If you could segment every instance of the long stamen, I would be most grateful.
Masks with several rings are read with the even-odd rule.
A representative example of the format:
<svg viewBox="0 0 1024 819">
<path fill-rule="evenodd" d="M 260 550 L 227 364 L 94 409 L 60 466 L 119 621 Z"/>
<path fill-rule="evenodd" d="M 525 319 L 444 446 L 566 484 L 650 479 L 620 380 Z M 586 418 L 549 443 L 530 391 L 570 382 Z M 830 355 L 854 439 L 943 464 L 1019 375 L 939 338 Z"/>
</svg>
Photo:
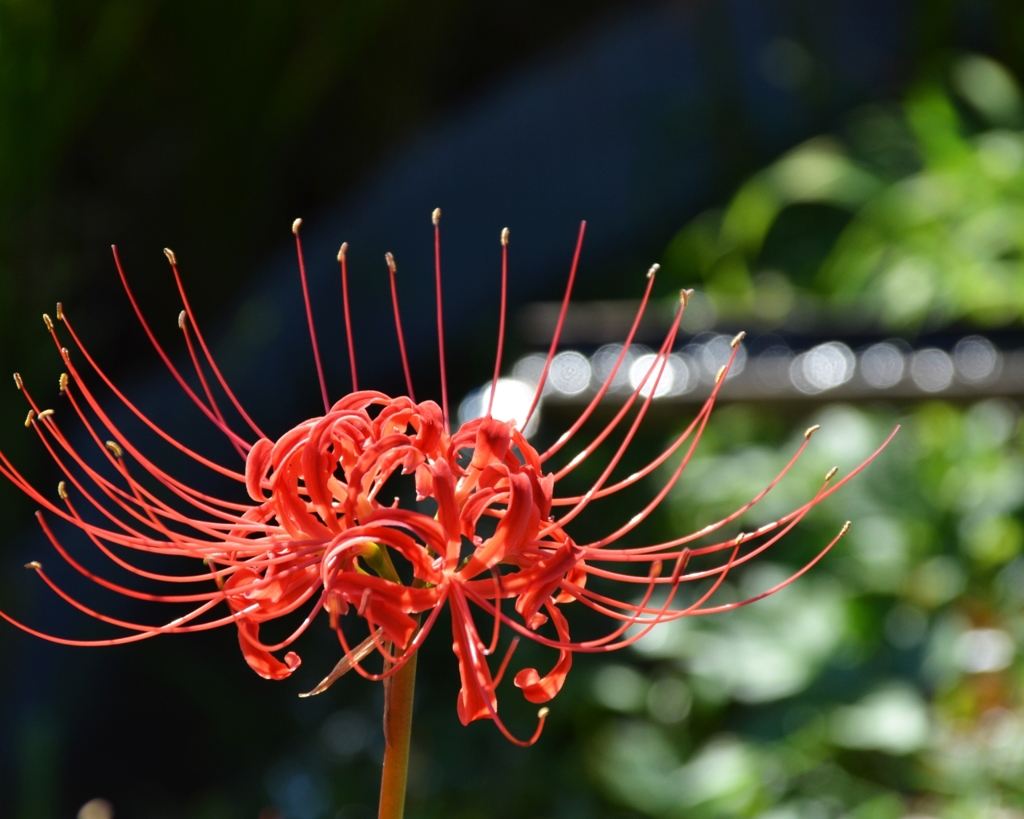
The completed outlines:
<svg viewBox="0 0 1024 819">
<path fill-rule="evenodd" d="M 742 506 L 719 520 L 702 528 L 695 536 L 702 537 L 719 529 L 737 519 L 762 500 L 783 478 L 797 462 L 809 444 L 809 436 L 807 436 L 787 463 L 765 487 Z M 652 464 L 612 487 L 607 487 L 594 495 L 595 498 L 608 494 L 626 485 L 630 485 L 666 460 L 660 457 Z M 640 554 L 644 552 L 629 549 L 617 550 L 602 549 L 602 559 L 612 559 L 608 555 L 623 555 L 624 561 L 633 553 Z M 684 434 L 688 436 L 702 416 L 701 415 L 691 423 Z M 682 435 L 666 452 L 672 453 L 682 442 Z"/>
<path fill-rule="evenodd" d="M 295 219 L 292 225 L 292 231 L 295 237 L 299 268 L 307 319 L 315 362 L 319 380 L 325 413 L 329 411 L 330 404 L 315 331 L 313 316 L 299 231 L 302 221 L 301 219 Z"/>
<path fill-rule="evenodd" d="M 667 365 L 668 358 L 674 345 L 677 329 L 683 313 L 677 311 L 676 319 L 666 336 L 654 359 L 641 380 L 626 399 L 613 417 L 599 434 L 565 466 L 555 473 L 556 482 L 562 479 L 576 468 L 593 453 L 602 442 L 616 429 L 643 391 L 652 374 Z M 680 294 L 680 302 L 684 311 L 689 296 L 693 291 L 684 289 Z"/>
<path fill-rule="evenodd" d="M 73 518 L 72 522 L 87 535 L 90 540 L 107 558 L 120 567 L 138 576 L 146 579 L 172 583 L 190 583 L 205 582 L 211 579 L 218 580 L 236 572 L 237 566 L 230 565 L 220 569 L 216 569 L 196 575 L 173 575 L 151 572 L 136 566 L 121 558 L 105 545 L 104 540 L 83 520 L 67 494 L 66 489 L 61 489 L 61 496 Z M 118 542 L 111 538 L 108 531 L 106 539 L 112 544 L 128 548 L 133 548 L 130 544 Z M 291 556 L 279 558 L 280 561 L 290 560 Z M 141 549 L 136 545 L 135 550 L 150 551 L 150 549 Z"/>
<path fill-rule="evenodd" d="M 401 320 L 400 313 L 396 279 L 396 266 L 393 255 L 389 252 L 384 255 L 389 271 L 390 284 L 397 337 L 406 383 L 409 398 L 415 402 L 410 366 L 408 360 Z"/>
<path fill-rule="evenodd" d="M 221 474 L 243 483 L 245 479 L 244 474 L 226 468 L 200 455 L 180 442 L 152 421 L 114 385 L 111 380 L 91 356 L 75 332 L 66 314 L 63 314 L 62 319 L 75 344 L 91 368 L 122 403 L 141 421 L 165 441 L 194 460 Z M 51 329 L 51 337 L 61 354 L 73 381 L 77 384 L 93 410 L 110 430 L 121 437 L 116 427 L 84 384 L 71 360 L 69 351 L 62 347 L 55 331 Z M 230 436 L 234 434 L 219 425 L 215 416 L 199 399 L 183 379 L 178 371 L 172 367 L 172 373 L 189 396 L 220 429 Z M 169 361 L 162 349 L 158 346 L 158 352 Z M 140 461 L 145 460 L 132 451 Z"/>
<path fill-rule="evenodd" d="M 803 506 L 782 531 L 741 559 L 736 559 L 739 546 L 751 536 L 742 534 L 727 544 L 732 551 L 729 561 L 723 566 L 681 577 L 674 577 L 672 582 L 696 580 L 718 575 L 710 593 L 706 593 L 695 603 L 683 610 L 673 611 L 667 617 L 665 610 L 655 610 L 620 602 L 577 587 L 574 590 L 574 596 L 590 608 L 617 619 L 628 619 L 638 622 L 663 622 L 688 616 L 726 610 L 753 602 L 774 593 L 795 580 L 822 558 L 849 529 L 848 521 L 839 534 L 813 560 L 797 573 L 768 591 L 747 600 L 709 609 L 702 609 L 703 603 L 709 599 L 731 569 L 752 559 L 788 534 L 823 497 L 830 478 L 826 476 L 825 483 L 811 501 Z M 621 609 L 657 615 L 657 620 L 643 620 L 627 618 L 591 601 L 606 602 Z M 639 578 L 618 575 L 615 579 L 642 582 Z M 682 554 L 695 554 L 696 551 L 683 550 Z M 595 572 L 596 576 L 610 576 L 602 573 Z"/>
<path fill-rule="evenodd" d="M 218 591 L 189 594 L 159 595 L 141 592 L 110 581 L 90 571 L 84 567 L 70 555 L 53 533 L 49 526 L 45 521 L 41 512 L 37 512 L 36 516 L 46 536 L 55 549 L 68 564 L 80 574 L 100 586 L 132 598 L 151 602 L 178 603 L 199 602 L 213 599 L 220 596 Z"/>
<path fill-rule="evenodd" d="M 681 297 L 681 306 L 661 350 L 635 391 L 634 397 L 643 389 L 648 378 L 654 373 L 653 383 L 641 407 L 613 457 L 594 484 L 574 507 L 555 522 L 541 530 L 540 537 L 548 534 L 576 517 L 592 500 L 594 494 L 602 488 L 627 450 L 642 422 L 657 392 L 657 388 L 668 362 L 668 354 L 672 347 L 678 330 L 686 299 Z M 579 462 L 575 459 L 569 466 L 574 466 Z"/>
<path fill-rule="evenodd" d="M 817 493 L 807 502 L 785 518 L 785 525 L 770 538 L 737 560 L 736 555 L 730 560 L 729 567 L 739 566 L 751 561 L 780 541 L 797 526 L 810 511 L 827 496 L 827 489 L 831 478 L 827 475 L 824 483 Z M 740 533 L 735 539 L 696 549 L 685 548 L 677 555 L 697 556 L 732 548 L 734 551 L 747 542 L 779 528 L 781 520 L 774 524 L 762 527 L 754 533 Z M 588 552 L 588 558 L 592 561 L 587 567 L 587 573 L 594 576 L 633 584 L 641 581 L 635 576 L 603 570 L 592 565 L 595 560 L 606 561 L 606 556 L 599 552 Z M 720 566 L 714 568 L 692 572 L 678 579 L 684 582 L 691 582 L 719 575 L 729 569 Z M 654 555 L 632 556 L 647 561 L 660 561 L 674 556 L 660 552 Z M 630 604 L 614 603 L 622 608 L 633 610 L 634 606 Z M 595 600 L 598 596 L 586 590 L 586 595 Z"/>
<path fill-rule="evenodd" d="M 164 253 L 170 263 L 175 279 L 179 294 L 189 320 L 194 330 L 198 341 L 208 363 L 225 393 L 236 410 L 253 432 L 261 438 L 267 437 L 254 422 L 234 394 L 220 370 L 204 338 L 190 305 L 177 264 L 176 256 L 172 250 L 164 247 Z M 58 318 L 60 318 L 60 307 L 58 303 Z"/>
<path fill-rule="evenodd" d="M 353 334 L 350 311 L 347 270 L 347 252 L 348 246 L 347 242 L 343 242 L 339 250 L 337 258 L 340 264 L 343 301 L 343 308 L 350 365 L 353 392 L 358 391 L 357 371 L 354 346 Z"/>
<path fill-rule="evenodd" d="M 128 283 L 116 245 L 111 247 L 116 266 L 125 292 L 142 327 L 152 345 L 169 371 L 194 404 L 226 435 L 245 443 L 232 431 L 224 426 L 200 398 L 195 393 L 187 383 L 157 340 L 143 314 Z M 58 348 L 62 349 L 52 323 L 48 321 L 46 325 Z M 70 331 L 70 326 L 62 307 L 59 303 L 57 315 L 59 320 L 63 321 Z M 75 342 L 84 353 L 86 352 L 76 337 Z M 115 393 L 117 392 L 106 378 L 101 375 Z M 144 417 L 143 420 L 156 430 L 155 426 Z M 94 363 L 90 359 L 90 365 L 100 374 Z M 125 404 L 129 403 L 119 395 L 118 396 Z M 137 410 L 132 409 L 134 413 L 139 414 Z"/>
<path fill-rule="evenodd" d="M 891 442 L 900 429 L 898 424 L 882 443 L 866 458 L 844 477 L 830 485 L 809 503 L 813 505 L 835 493 L 872 463 Z M 633 554 L 650 553 L 677 547 L 694 541 L 713 531 L 729 520 L 731 517 L 690 534 L 656 544 L 621 551 Z M 754 535 L 764 534 L 786 524 L 805 511 L 806 505 L 790 512 L 771 523 L 766 524 L 755 531 Z M 613 541 L 613 535 L 583 547 L 586 549 L 595 548 L 599 549 Z M 702 549 L 693 549 L 692 553 L 696 555 L 711 551 L 714 547 L 706 547 Z M 804 435 L 809 436 L 818 427 L 812 427 Z"/>
<path fill-rule="evenodd" d="M 200 521 L 182 516 L 161 502 L 132 479 L 123 462 L 123 452 L 115 442 L 108 442 L 105 448 L 107 456 L 129 485 L 132 495 L 112 484 L 89 467 L 67 443 L 50 418 L 46 418 L 43 424 L 73 458 L 98 488 L 124 512 L 144 525 L 150 526 L 168 539 L 166 548 L 161 548 L 161 542 L 152 539 L 128 525 L 120 518 L 113 514 L 92 495 L 83 484 L 72 475 L 67 466 L 43 434 L 39 423 L 32 424 L 53 460 L 87 501 L 127 535 L 114 537 L 114 533 L 87 525 L 75 515 L 74 521 L 48 501 L 43 501 L 44 506 L 85 531 L 99 533 L 123 545 L 141 547 L 146 551 L 192 556 L 198 556 L 202 550 L 202 544 L 193 538 L 189 540 L 168 530 L 155 516 L 184 523 L 201 533 L 217 540 L 208 541 L 211 547 L 223 550 L 227 545 L 222 534 Z M 58 493 L 72 511 L 65 487 L 62 481 Z M 18 485 L 31 496 L 37 496 L 25 482 Z M 224 515 L 225 519 L 232 521 L 232 526 L 237 526 L 241 518 Z M 257 543 L 239 538 L 240 543 L 247 545 Z M 140 492 L 146 495 L 148 501 L 141 497 Z M 134 505 L 141 509 L 142 513 L 135 510 Z"/>
<path fill-rule="evenodd" d="M 494 686 L 497 687 L 500 683 L 516 649 L 520 641 L 520 637 L 514 637 L 510 643 L 502 660 L 497 671 L 494 676 Z M 500 625 L 500 618 L 496 618 L 497 621 Z"/>
<path fill-rule="evenodd" d="M 792 575 L 766 591 L 745 600 L 713 607 L 694 610 L 693 614 L 704 615 L 732 610 L 758 601 L 779 591 L 792 583 L 808 571 L 822 559 L 848 532 L 852 524 L 848 520 L 841 528 L 839 532 L 827 546 L 799 570 Z"/>
<path fill-rule="evenodd" d="M 634 615 L 626 617 L 597 604 L 588 599 L 591 595 L 585 591 L 578 599 L 589 607 L 614 618 L 623 620 L 623 626 L 640 625 L 644 627 L 627 638 L 614 643 L 606 641 L 610 635 L 580 645 L 587 647 L 578 650 L 604 651 L 617 650 L 633 644 L 648 634 L 656 625 L 689 616 L 695 613 L 699 607 L 712 598 L 718 591 L 733 566 L 740 546 L 735 545 L 728 561 L 720 570 L 720 574 L 707 590 L 693 603 L 681 610 L 670 610 L 671 602 L 678 590 L 680 572 L 685 562 L 685 555 L 681 555 L 671 579 L 672 584 L 664 604 L 658 609 L 648 609 L 645 603 L 643 607 L 624 606 L 624 608 L 636 611 Z M 653 616 L 645 619 L 640 616 L 641 608 Z"/>
<path fill-rule="evenodd" d="M 540 400 L 553 359 L 556 351 L 567 314 L 586 227 L 586 221 L 581 221 L 578 238 L 558 319 L 543 371 L 537 385 L 531 405 L 523 423 L 522 429 L 526 428 Z"/>
<path fill-rule="evenodd" d="M 602 385 L 584 411 L 568 430 L 560 436 L 556 442 L 539 457 L 542 463 L 546 461 L 555 454 L 569 441 L 588 419 L 614 382 L 624 360 L 629 351 L 632 342 L 646 309 L 654 283 L 656 273 L 661 265 L 655 264 L 649 268 L 647 275 L 647 285 L 632 325 L 615 362 Z"/>
<path fill-rule="evenodd" d="M 450 431 L 450 423 L 446 371 L 446 360 L 444 342 L 443 311 L 441 276 L 440 237 L 439 223 L 441 216 L 441 208 L 435 208 L 432 214 L 432 222 L 434 226 L 435 250 L 435 273 L 436 301 L 438 336 L 443 418 L 446 432 Z"/>
<path fill-rule="evenodd" d="M 507 294 L 508 256 L 509 230 L 506 226 L 501 232 L 502 260 L 501 299 L 497 351 L 494 371 L 487 409 L 486 416 L 491 417 L 502 361 L 506 316 Z"/>
<path fill-rule="evenodd" d="M 182 330 L 193 367 L 198 377 L 203 390 L 212 411 L 225 427 L 229 427 L 216 401 L 199 361 L 188 330 L 187 317 L 186 311 L 182 310 L 178 319 L 178 327 Z M 249 447 L 245 447 L 232 436 L 231 442 L 236 451 L 245 460 Z"/>
<path fill-rule="evenodd" d="M 210 630 L 241 619 L 251 613 L 255 605 L 225 617 L 188 626 L 182 624 L 194 620 L 217 604 L 219 600 L 210 601 L 195 609 L 189 613 L 161 626 L 146 626 L 130 623 L 101 615 L 70 597 L 48 577 L 39 563 L 35 561 L 26 565 L 27 569 L 34 570 L 43 581 L 64 600 L 74 607 L 99 620 L 118 625 L 127 629 L 139 632 L 125 637 L 105 640 L 73 640 L 52 636 L 27 627 L 0 610 L 0 616 L 13 625 L 26 632 L 58 644 L 84 646 L 119 645 L 146 639 L 164 633 L 181 633 Z"/>
<path fill-rule="evenodd" d="M 191 488 L 158 469 L 150 461 L 140 458 L 139 461 L 149 474 L 180 498 L 194 507 L 229 522 L 234 526 L 242 519 L 224 510 L 243 512 L 250 508 L 246 505 L 223 500 Z M 100 450 L 109 449 L 85 413 L 84 409 L 75 397 L 74 391 L 70 387 L 65 390 L 66 396 L 90 436 Z M 64 436 L 60 435 L 58 439 L 62 447 L 100 488 L 111 485 L 87 465 L 70 444 Z M 188 521 L 198 527 L 206 526 L 206 521 L 192 521 Z M 53 435 L 58 436 L 56 424 L 52 424 Z M 87 403 L 96 399 L 86 395 Z"/>
</svg>

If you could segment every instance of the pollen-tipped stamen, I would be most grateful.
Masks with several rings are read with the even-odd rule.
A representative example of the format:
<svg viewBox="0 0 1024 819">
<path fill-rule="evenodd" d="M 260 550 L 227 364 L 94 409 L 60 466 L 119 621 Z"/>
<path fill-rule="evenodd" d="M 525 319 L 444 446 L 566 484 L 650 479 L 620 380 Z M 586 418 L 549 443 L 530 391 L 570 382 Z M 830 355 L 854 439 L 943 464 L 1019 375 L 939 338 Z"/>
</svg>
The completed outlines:
<svg viewBox="0 0 1024 819">
<path fill-rule="evenodd" d="M 318 378 L 325 412 L 329 411 L 330 403 L 316 335 L 302 248 L 300 235 L 301 219 L 297 218 L 293 221 L 292 230 L 295 238 L 299 269 L 307 320 Z"/>
<path fill-rule="evenodd" d="M 389 271 L 389 276 L 393 309 L 396 327 L 396 332 L 406 385 L 409 398 L 415 402 L 415 398 L 410 367 L 406 349 L 400 313 L 396 279 L 397 270 L 393 255 L 389 252 L 384 255 Z"/>
<path fill-rule="evenodd" d="M 350 372 L 353 392 L 358 390 L 358 382 L 352 323 L 351 319 L 347 267 L 347 258 L 348 242 L 343 242 L 340 247 L 337 258 L 340 265 L 343 303 L 343 309 L 350 366 Z"/>
</svg>

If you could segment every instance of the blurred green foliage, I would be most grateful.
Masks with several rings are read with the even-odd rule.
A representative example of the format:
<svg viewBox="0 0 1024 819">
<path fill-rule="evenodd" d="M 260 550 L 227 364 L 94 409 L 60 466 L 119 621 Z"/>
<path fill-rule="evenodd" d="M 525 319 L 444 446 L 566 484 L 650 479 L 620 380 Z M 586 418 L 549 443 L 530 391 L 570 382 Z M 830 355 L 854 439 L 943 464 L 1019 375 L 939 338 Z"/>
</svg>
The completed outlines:
<svg viewBox="0 0 1024 819">
<path fill-rule="evenodd" d="M 926 81 L 913 89 L 902 107 L 872 106 L 851 114 L 844 138 L 822 137 L 801 145 L 744 183 L 725 209 L 706 212 L 678 234 L 666 252 L 666 265 L 685 281 L 704 280 L 709 295 L 768 319 L 779 318 L 793 308 L 794 290 L 825 298 L 836 307 L 855 306 L 891 329 L 912 332 L 961 320 L 989 327 L 1019 322 L 1024 315 L 1024 130 L 1024 104 L 1018 84 L 1004 67 L 985 57 L 969 55 L 954 62 L 947 84 Z"/>
<path fill-rule="evenodd" d="M 718 409 L 710 433 L 672 496 L 673 531 L 697 529 L 737 508 L 768 483 L 809 422 L 823 426 L 798 466 L 740 523 L 745 530 L 772 520 L 814 493 L 831 465 L 847 471 L 872 451 L 898 421 L 904 428 L 878 460 L 723 593 L 738 600 L 766 589 L 803 565 L 847 518 L 854 522 L 849 536 L 794 586 L 743 610 L 661 626 L 636 646 L 633 663 L 605 666 L 592 678 L 592 696 L 608 716 L 592 747 L 589 768 L 612 800 L 648 817 L 797 819 L 935 817 L 948 819 L 1024 817 L 1024 667 L 1018 650 L 1024 640 L 1024 451 L 1018 402 L 996 398 L 965 404 L 931 401 L 914 406 L 832 405 L 793 424 L 747 404 Z M 1024 116 L 1018 84 L 1003 67 L 985 58 L 966 54 L 953 63 L 947 82 L 919 84 L 901 108 L 874 107 L 853 113 L 846 138 L 818 138 L 796 149 L 747 181 L 724 209 L 704 214 L 681 231 L 667 251 L 667 267 L 688 282 L 698 276 L 718 302 L 762 318 L 779 319 L 806 299 L 869 310 L 880 326 L 906 335 L 951 324 L 1018 329 L 1024 316 Z"/>
<path fill-rule="evenodd" d="M 883 457 L 738 580 L 737 599 L 763 591 L 794 571 L 848 518 L 855 522 L 847 539 L 795 585 L 744 610 L 661 627 L 638 645 L 639 668 L 612 665 L 595 676 L 593 696 L 618 718 L 610 722 L 593 756 L 593 770 L 613 795 L 648 816 L 810 817 L 995 816 L 997 807 L 1024 806 L 1024 717 L 1019 700 L 1020 666 L 1013 658 L 1024 632 L 1020 513 L 1024 498 L 1024 471 L 1017 405 L 994 398 L 963 408 L 935 401 L 907 411 L 832 405 L 810 419 L 823 427 L 799 465 L 744 523 L 746 529 L 773 519 L 815 492 L 825 471 L 835 464 L 847 470 L 870 452 L 898 420 L 905 426 Z M 678 528 L 695 529 L 736 507 L 763 487 L 779 467 L 779 452 L 794 449 L 802 433 L 780 436 L 751 406 L 720 409 L 715 433 L 673 497 Z"/>
</svg>

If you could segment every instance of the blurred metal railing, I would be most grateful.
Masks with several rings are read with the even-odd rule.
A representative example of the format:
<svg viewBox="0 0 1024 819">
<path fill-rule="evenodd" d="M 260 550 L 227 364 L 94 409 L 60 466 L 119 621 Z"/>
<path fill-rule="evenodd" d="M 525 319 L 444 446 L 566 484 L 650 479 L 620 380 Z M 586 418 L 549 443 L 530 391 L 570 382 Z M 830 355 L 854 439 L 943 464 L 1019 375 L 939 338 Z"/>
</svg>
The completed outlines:
<svg viewBox="0 0 1024 819">
<path fill-rule="evenodd" d="M 1018 332 L 984 335 L 973 330 L 930 332 L 913 343 L 884 334 L 864 321 L 833 322 L 819 312 L 818 321 L 803 321 L 797 326 L 776 323 L 770 331 L 752 333 L 743 340 L 720 392 L 720 401 L 770 401 L 795 402 L 917 400 L 936 397 L 967 401 L 991 396 L 1024 397 L 1024 342 Z M 573 306 L 561 350 L 552 361 L 543 396 L 545 405 L 572 405 L 589 401 L 608 377 L 622 349 L 621 343 L 600 343 L 608 338 L 626 336 L 636 306 L 630 302 L 602 302 Z M 730 319 L 729 333 L 705 331 L 681 339 L 669 356 L 654 395 L 657 405 L 704 402 L 722 365 L 729 359 L 734 332 L 743 322 Z M 634 391 L 656 362 L 655 339 L 665 330 L 665 316 L 654 313 L 636 334 L 647 343 L 633 343 L 617 373 L 607 398 L 615 399 Z M 498 388 L 495 413 L 517 418 L 519 403 L 528 402 L 545 364 L 545 353 L 535 352 L 520 358 Z M 525 337 L 540 344 L 544 332 L 553 328 L 551 305 L 543 304 L 525 308 Z M 485 385 L 468 395 L 459 411 L 464 420 L 479 415 L 491 387 Z M 646 397 L 655 380 L 650 377 L 640 392 Z"/>
</svg>

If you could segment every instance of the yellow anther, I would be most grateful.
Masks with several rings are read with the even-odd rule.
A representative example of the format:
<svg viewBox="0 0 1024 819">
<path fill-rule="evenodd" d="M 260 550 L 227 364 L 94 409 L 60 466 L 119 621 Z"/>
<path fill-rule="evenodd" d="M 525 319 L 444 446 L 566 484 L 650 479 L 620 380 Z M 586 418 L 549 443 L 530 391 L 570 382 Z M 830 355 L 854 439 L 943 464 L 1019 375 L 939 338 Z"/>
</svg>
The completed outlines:
<svg viewBox="0 0 1024 819">
<path fill-rule="evenodd" d="M 846 521 L 840 531 L 839 536 L 840 538 L 844 536 L 849 532 L 851 525 L 851 521 Z"/>
<path fill-rule="evenodd" d="M 292 232 L 297 235 L 300 228 L 302 224 L 302 218 L 296 218 L 292 224 Z"/>
<path fill-rule="evenodd" d="M 646 274 L 646 278 L 649 279 L 653 278 L 654 276 L 660 268 L 660 264 L 656 263 L 652 264 Z"/>
<path fill-rule="evenodd" d="M 61 347 L 61 353 L 62 357 L 65 361 L 69 361 L 70 357 L 69 350 L 65 347 Z"/>
<path fill-rule="evenodd" d="M 814 433 L 820 429 L 820 425 L 814 425 L 805 430 L 804 436 L 808 441 Z"/>
<path fill-rule="evenodd" d="M 66 489 L 66 484 L 63 480 L 58 483 L 58 493 L 59 497 L 63 500 L 67 500 L 68 496 Z"/>
<path fill-rule="evenodd" d="M 348 246 L 347 242 L 343 242 L 340 247 L 337 255 L 337 259 L 339 262 L 343 261 L 346 257 Z"/>
<path fill-rule="evenodd" d="M 176 257 L 174 252 L 169 248 L 164 247 L 163 251 L 169 262 L 172 266 L 176 266 Z"/>
<path fill-rule="evenodd" d="M 62 303 L 57 301 L 56 306 L 56 316 L 58 320 L 63 321 L 64 317 Z"/>
<path fill-rule="evenodd" d="M 59 378 L 59 387 L 60 393 L 66 392 L 69 382 L 69 378 L 67 373 L 62 373 Z"/>
<path fill-rule="evenodd" d="M 689 297 L 693 295 L 694 289 L 684 289 L 680 291 L 680 302 L 684 307 L 687 305 Z"/>
<path fill-rule="evenodd" d="M 549 715 L 550 711 L 549 707 L 544 707 L 538 710 L 538 719 L 545 719 Z"/>
<path fill-rule="evenodd" d="M 41 411 L 38 415 L 38 419 L 41 420 L 45 418 L 49 417 L 53 415 L 55 411 L 51 408 L 52 409 L 48 409 Z"/>
<path fill-rule="evenodd" d="M 389 252 L 385 252 L 385 258 L 386 262 L 389 269 L 394 274 L 397 270 L 396 264 L 393 255 Z"/>
<path fill-rule="evenodd" d="M 435 208 L 432 213 L 432 222 L 435 226 L 438 225 L 441 217 L 441 208 Z"/>
<path fill-rule="evenodd" d="M 730 347 L 735 349 L 745 337 L 746 334 L 745 331 L 741 331 L 732 339 L 730 343 Z"/>
<path fill-rule="evenodd" d="M 42 566 L 40 562 L 36 561 L 32 561 L 24 565 L 24 569 L 37 570 L 41 570 Z"/>
<path fill-rule="evenodd" d="M 36 412 L 32 409 L 30 409 L 27 414 L 24 424 L 26 428 L 32 427 L 31 426 Z"/>
<path fill-rule="evenodd" d="M 177 322 L 180 329 L 184 330 L 187 315 L 185 310 L 181 310 L 179 314 Z"/>
<path fill-rule="evenodd" d="M 734 545 L 737 546 L 741 545 L 744 540 L 746 536 L 745 533 L 740 532 L 734 540 Z"/>
<path fill-rule="evenodd" d="M 13 376 L 14 381 L 18 390 L 23 390 L 23 382 L 22 378 L 19 373 L 15 372 Z"/>
<path fill-rule="evenodd" d="M 722 365 L 719 369 L 715 377 L 715 385 L 721 382 L 727 370 L 727 365 Z"/>
<path fill-rule="evenodd" d="M 51 317 L 47 313 L 43 313 L 42 315 L 44 323 L 47 329 L 51 331 L 53 330 L 53 323 Z"/>
<path fill-rule="evenodd" d="M 828 472 L 825 477 L 826 482 L 830 481 L 838 472 L 838 466 L 833 466 Z"/>
<path fill-rule="evenodd" d="M 504 227 L 501 232 L 500 238 L 502 246 L 507 246 L 509 242 L 509 227 Z"/>
<path fill-rule="evenodd" d="M 123 451 L 119 444 L 111 440 L 105 442 L 106 448 L 117 458 L 119 459 L 123 457 Z"/>
</svg>

